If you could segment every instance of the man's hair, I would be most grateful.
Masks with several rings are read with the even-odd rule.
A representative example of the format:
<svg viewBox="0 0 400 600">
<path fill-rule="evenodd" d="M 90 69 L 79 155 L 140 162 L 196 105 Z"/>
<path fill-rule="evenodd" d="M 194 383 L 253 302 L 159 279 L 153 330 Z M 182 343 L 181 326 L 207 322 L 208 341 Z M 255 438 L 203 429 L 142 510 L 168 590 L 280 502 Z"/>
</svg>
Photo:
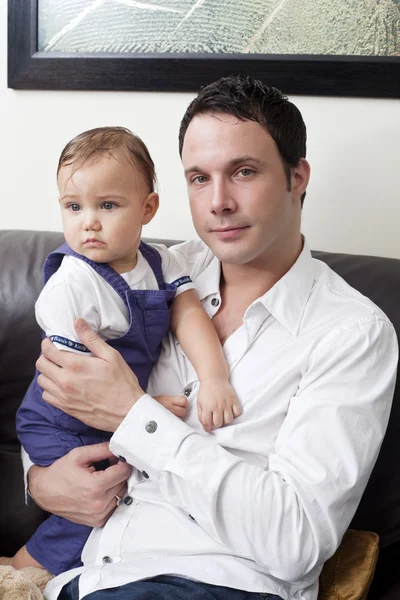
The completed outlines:
<svg viewBox="0 0 400 600">
<path fill-rule="evenodd" d="M 280 91 L 273 87 L 269 87 L 261 81 L 239 75 L 225 77 L 204 87 L 190 104 L 181 122 L 179 133 L 179 152 L 181 157 L 186 131 L 194 116 L 206 114 L 224 114 L 231 115 L 241 120 L 251 120 L 260 124 L 269 134 L 275 142 L 282 160 L 290 191 L 290 184 L 291 168 L 298 166 L 300 159 L 306 157 L 306 127 L 299 109 L 293 104 Z M 305 198 L 305 192 L 301 200 L 302 206 Z"/>
<path fill-rule="evenodd" d="M 142 176 L 149 193 L 154 192 L 156 183 L 155 165 L 146 146 L 142 140 L 128 129 L 123 127 L 110 126 L 92 129 L 84 132 L 75 137 L 66 145 L 61 154 L 57 169 L 57 177 L 61 167 L 73 165 L 73 172 L 80 168 L 87 162 L 101 156 L 107 155 L 111 156 L 117 160 L 120 160 L 121 156 L 127 158 L 132 164 L 134 168 L 139 170 Z"/>
</svg>

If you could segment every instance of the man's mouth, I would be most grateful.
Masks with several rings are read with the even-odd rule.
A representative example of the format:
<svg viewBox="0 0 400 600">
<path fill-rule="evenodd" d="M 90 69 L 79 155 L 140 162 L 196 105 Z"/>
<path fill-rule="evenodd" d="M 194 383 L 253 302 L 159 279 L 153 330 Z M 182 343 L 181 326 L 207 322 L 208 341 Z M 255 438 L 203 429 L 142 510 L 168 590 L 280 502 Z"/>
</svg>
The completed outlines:
<svg viewBox="0 0 400 600">
<path fill-rule="evenodd" d="M 245 230 L 250 226 L 230 226 L 226 227 L 215 227 L 212 231 L 218 238 L 223 240 L 226 239 L 232 239 L 236 238 L 240 236 L 244 230 Z"/>
</svg>

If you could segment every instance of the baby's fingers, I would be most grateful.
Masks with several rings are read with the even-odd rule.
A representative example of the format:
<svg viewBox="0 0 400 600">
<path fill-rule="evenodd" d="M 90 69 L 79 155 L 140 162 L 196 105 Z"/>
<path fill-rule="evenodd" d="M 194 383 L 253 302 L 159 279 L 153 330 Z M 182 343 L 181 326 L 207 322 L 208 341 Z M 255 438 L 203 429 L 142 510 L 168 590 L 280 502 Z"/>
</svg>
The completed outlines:
<svg viewBox="0 0 400 600">
<path fill-rule="evenodd" d="M 236 417 L 240 416 L 242 413 L 242 409 L 239 403 L 237 401 L 233 404 L 232 408 L 233 416 Z"/>
<path fill-rule="evenodd" d="M 198 417 L 200 422 L 203 426 L 203 429 L 207 432 L 211 432 L 212 430 L 212 411 L 202 408 L 201 405 L 198 405 Z"/>
<path fill-rule="evenodd" d="M 234 417 L 233 410 L 234 407 L 229 407 L 224 410 L 224 425 L 228 425 L 232 423 Z"/>
<path fill-rule="evenodd" d="M 224 412 L 221 410 L 214 410 L 212 417 L 213 428 L 219 428 L 223 425 L 224 421 Z"/>
</svg>

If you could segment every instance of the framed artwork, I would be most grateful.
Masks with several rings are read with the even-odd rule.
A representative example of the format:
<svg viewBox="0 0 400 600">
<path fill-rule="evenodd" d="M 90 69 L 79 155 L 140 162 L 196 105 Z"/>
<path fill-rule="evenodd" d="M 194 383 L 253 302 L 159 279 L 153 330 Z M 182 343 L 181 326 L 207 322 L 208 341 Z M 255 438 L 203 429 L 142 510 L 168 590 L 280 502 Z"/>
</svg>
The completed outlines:
<svg viewBox="0 0 400 600">
<path fill-rule="evenodd" d="M 202 86 L 220 77 L 239 73 L 263 80 L 289 94 L 378 97 L 400 98 L 400 0 L 8 0 L 8 86 L 16 89 L 182 91 L 195 92 Z"/>
</svg>

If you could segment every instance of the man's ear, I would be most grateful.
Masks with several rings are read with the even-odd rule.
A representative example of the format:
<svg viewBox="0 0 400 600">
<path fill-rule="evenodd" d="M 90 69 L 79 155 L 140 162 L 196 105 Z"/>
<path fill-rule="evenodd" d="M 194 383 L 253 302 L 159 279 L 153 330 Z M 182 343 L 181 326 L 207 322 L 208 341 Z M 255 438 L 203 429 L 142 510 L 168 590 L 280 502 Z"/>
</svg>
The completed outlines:
<svg viewBox="0 0 400 600">
<path fill-rule="evenodd" d="M 300 200 L 302 195 L 306 191 L 310 177 L 310 166 L 308 162 L 305 158 L 301 158 L 298 165 L 296 167 L 292 167 L 291 172 L 291 186 L 292 198 L 295 200 Z"/>
<path fill-rule="evenodd" d="M 158 210 L 159 204 L 159 197 L 157 193 L 151 192 L 147 197 L 143 205 L 143 215 L 142 224 L 145 225 L 149 223 L 153 218 Z"/>
</svg>

